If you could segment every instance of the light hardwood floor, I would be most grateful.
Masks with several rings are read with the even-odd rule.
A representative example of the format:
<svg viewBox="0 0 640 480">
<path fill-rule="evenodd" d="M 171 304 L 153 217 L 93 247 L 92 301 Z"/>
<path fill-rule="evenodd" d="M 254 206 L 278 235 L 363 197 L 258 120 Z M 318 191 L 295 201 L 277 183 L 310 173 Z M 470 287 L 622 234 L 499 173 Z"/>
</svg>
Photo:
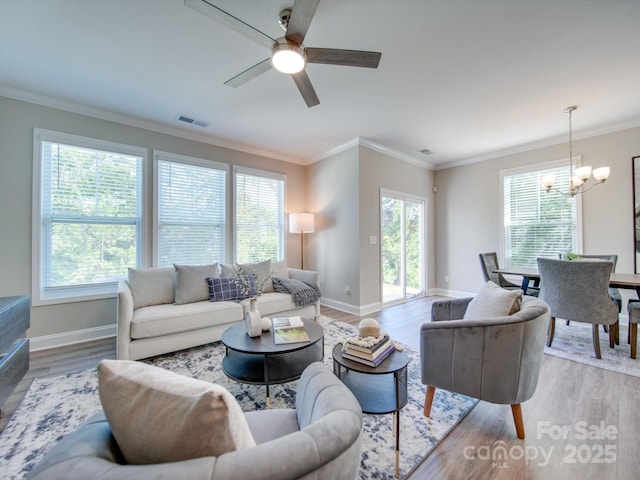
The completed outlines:
<svg viewBox="0 0 640 480">
<path fill-rule="evenodd" d="M 480 402 L 410 475 L 409 479 L 598 479 L 640 479 L 640 444 L 637 440 L 640 429 L 640 379 L 545 355 L 536 395 L 522 405 L 526 434 L 525 441 L 517 438 L 509 406 Z M 115 338 L 78 345 L 31 353 L 31 369 L 4 406 L 5 415 L 0 421 L 0 430 L 4 427 L 35 377 L 55 376 L 94 367 L 104 358 L 115 358 Z M 419 349 L 419 326 L 430 317 L 430 305 L 439 297 L 427 297 L 389 308 L 372 315 L 393 338 L 414 348 Z M 323 307 L 322 314 L 356 325 L 360 317 Z M 603 437 L 606 432 L 608 438 L 581 438 L 584 430 L 592 437 Z M 490 458 L 502 452 L 502 458 Z M 421 417 L 416 422 L 429 420 Z"/>
</svg>

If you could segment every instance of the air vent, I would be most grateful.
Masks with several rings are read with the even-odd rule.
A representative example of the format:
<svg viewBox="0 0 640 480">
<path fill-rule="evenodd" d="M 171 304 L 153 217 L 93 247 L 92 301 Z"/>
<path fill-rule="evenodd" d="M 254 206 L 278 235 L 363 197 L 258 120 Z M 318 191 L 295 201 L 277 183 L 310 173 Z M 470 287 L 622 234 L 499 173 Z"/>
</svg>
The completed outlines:
<svg viewBox="0 0 640 480">
<path fill-rule="evenodd" d="M 179 115 L 175 118 L 180 121 L 194 125 L 205 128 L 209 126 L 209 122 L 208 122 L 190 117 L 183 115 Z"/>
<path fill-rule="evenodd" d="M 432 153 L 434 152 L 429 149 L 424 149 L 420 150 L 420 154 L 421 153 L 425 155 L 429 155 L 434 154 Z"/>
</svg>

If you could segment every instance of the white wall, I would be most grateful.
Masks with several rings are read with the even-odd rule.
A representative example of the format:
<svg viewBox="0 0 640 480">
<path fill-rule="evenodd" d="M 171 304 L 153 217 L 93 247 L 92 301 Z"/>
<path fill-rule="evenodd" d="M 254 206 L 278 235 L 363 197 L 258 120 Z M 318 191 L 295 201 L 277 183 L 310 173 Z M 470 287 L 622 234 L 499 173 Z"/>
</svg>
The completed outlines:
<svg viewBox="0 0 640 480">
<path fill-rule="evenodd" d="M 501 229 L 500 208 L 500 170 L 542 162 L 568 158 L 567 144 L 560 144 L 459 167 L 440 170 L 435 173 L 435 183 L 438 190 L 435 197 L 436 224 L 436 285 L 440 290 L 455 293 L 472 293 L 478 291 L 483 282 L 478 256 L 479 252 L 494 251 L 500 252 Z M 583 165 L 601 166 L 610 165 L 612 176 L 602 185 L 597 186 L 582 195 L 583 229 L 583 254 L 609 253 L 619 255 L 616 272 L 634 273 L 632 174 L 632 157 L 640 154 L 640 127 L 574 141 L 574 155 L 580 155 Z M 447 274 L 450 282 L 444 281 Z"/>
<path fill-rule="evenodd" d="M 309 268 L 319 271 L 323 302 L 334 307 L 349 311 L 360 304 L 359 222 L 360 207 L 359 202 L 359 180 L 358 147 L 356 146 L 308 166 L 308 210 L 316 214 L 316 232 L 308 235 L 306 257 Z M 345 293 L 345 288 L 348 284 L 351 294 Z"/>
<path fill-rule="evenodd" d="M 153 149 L 233 164 L 242 165 L 287 174 L 286 211 L 296 211 L 304 206 L 306 190 L 305 167 L 273 159 L 249 154 L 130 126 L 11 99 L 0 96 L 0 223 L 2 230 L 0 236 L 0 296 L 31 294 L 31 245 L 33 128 L 41 128 L 148 148 L 150 158 Z M 114 325 L 116 320 L 116 299 L 103 300 L 34 307 L 31 314 L 31 327 L 28 333 L 29 337 L 53 336 L 60 335 L 60 343 L 64 342 L 65 333 L 90 329 L 109 331 L 106 327 Z M 287 256 L 290 266 L 299 267 L 299 236 L 291 234 L 287 239 Z M 153 238 L 148 231 L 147 239 Z"/>
<path fill-rule="evenodd" d="M 427 238 L 427 286 L 434 282 L 434 249 L 432 188 L 433 184 L 433 172 L 407 163 L 364 146 L 354 147 L 308 166 L 308 210 L 317 214 L 316 232 L 309 236 L 307 262 L 320 272 L 324 304 L 356 314 L 366 314 L 381 309 L 380 200 L 380 189 L 384 188 L 426 198 Z M 368 240 L 370 235 L 376 235 L 378 242 L 371 246 Z M 347 285 L 350 289 L 350 294 L 344 293 Z"/>
</svg>

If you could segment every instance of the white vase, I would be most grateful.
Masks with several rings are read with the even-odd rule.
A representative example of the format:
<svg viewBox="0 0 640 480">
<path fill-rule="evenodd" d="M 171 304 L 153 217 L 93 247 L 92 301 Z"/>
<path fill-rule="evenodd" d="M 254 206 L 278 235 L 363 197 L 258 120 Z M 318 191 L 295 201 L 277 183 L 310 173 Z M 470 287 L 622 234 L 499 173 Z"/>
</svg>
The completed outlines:
<svg viewBox="0 0 640 480">
<path fill-rule="evenodd" d="M 250 337 L 259 337 L 262 333 L 262 320 L 259 312 L 257 308 L 257 298 L 251 298 L 249 304 L 249 311 L 246 313 L 245 318 L 247 333 Z"/>
</svg>

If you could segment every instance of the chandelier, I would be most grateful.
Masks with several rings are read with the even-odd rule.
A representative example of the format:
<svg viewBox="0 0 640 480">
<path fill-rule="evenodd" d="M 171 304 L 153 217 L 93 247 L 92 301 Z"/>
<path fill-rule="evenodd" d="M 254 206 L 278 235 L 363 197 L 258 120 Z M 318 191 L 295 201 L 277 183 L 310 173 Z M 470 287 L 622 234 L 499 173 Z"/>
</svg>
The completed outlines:
<svg viewBox="0 0 640 480">
<path fill-rule="evenodd" d="M 554 187 L 556 179 L 554 174 L 543 175 L 541 179 L 541 185 L 548 192 L 553 190 L 559 193 L 573 197 L 580 193 L 584 193 L 594 186 L 605 182 L 610 173 L 610 167 L 602 167 L 594 169 L 590 166 L 577 167 L 574 172 L 573 159 L 572 124 L 572 114 L 578 107 L 574 105 L 566 108 L 562 111 L 569 114 L 569 184 L 566 192 Z M 588 181 L 592 175 L 595 181 L 587 186 Z"/>
</svg>

